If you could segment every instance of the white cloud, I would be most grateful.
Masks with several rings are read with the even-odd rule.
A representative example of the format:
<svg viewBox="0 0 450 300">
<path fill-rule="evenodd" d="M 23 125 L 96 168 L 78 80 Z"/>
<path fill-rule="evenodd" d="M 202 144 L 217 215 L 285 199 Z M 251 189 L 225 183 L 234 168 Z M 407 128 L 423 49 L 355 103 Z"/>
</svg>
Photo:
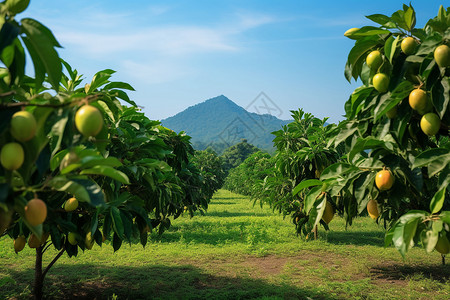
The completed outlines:
<svg viewBox="0 0 450 300">
<path fill-rule="evenodd" d="M 121 62 L 120 67 L 126 78 L 130 78 L 131 81 L 141 82 L 145 80 L 145 84 L 159 84 L 174 81 L 190 74 L 192 75 L 193 70 L 191 70 L 186 65 L 179 61 L 156 60 L 152 61 L 140 61 L 138 62 L 128 59 Z"/>
</svg>

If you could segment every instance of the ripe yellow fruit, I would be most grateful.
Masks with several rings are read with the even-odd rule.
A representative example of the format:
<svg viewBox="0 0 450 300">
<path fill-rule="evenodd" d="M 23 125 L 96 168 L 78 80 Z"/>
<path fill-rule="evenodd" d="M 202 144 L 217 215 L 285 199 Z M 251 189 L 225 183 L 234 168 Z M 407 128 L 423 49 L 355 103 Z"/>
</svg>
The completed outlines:
<svg viewBox="0 0 450 300">
<path fill-rule="evenodd" d="M 359 28 L 351 28 L 347 30 L 344 34 L 344 36 L 345 36 L 351 39 L 356 39 L 358 38 L 352 37 L 350 36 L 359 30 Z"/>
<path fill-rule="evenodd" d="M 448 254 L 450 251 L 450 242 L 447 237 L 445 231 L 443 235 L 442 233 L 439 237 L 437 242 L 435 246 L 436 251 L 437 251 L 442 254 Z"/>
<path fill-rule="evenodd" d="M 96 136 L 101 130 L 103 126 L 103 117 L 100 111 L 95 107 L 91 105 L 84 105 L 76 112 L 75 117 L 75 123 L 76 127 L 80 133 L 87 137 L 92 136 Z"/>
<path fill-rule="evenodd" d="M 434 52 L 434 56 L 435 60 L 439 67 L 443 68 L 444 67 L 449 67 L 450 65 L 450 47 L 449 47 L 446 45 L 441 45 L 437 47 Z"/>
<path fill-rule="evenodd" d="M 28 240 L 28 244 L 30 248 L 37 248 L 46 242 L 49 236 L 49 233 L 44 233 L 41 238 L 42 239 L 38 239 L 38 237 L 34 234 L 32 233 L 29 238 Z"/>
<path fill-rule="evenodd" d="M 333 219 L 334 215 L 335 212 L 333 207 L 329 201 L 326 201 L 326 205 L 325 209 L 323 213 L 322 220 L 327 224 L 329 224 L 332 219 Z"/>
<path fill-rule="evenodd" d="M 77 199 L 74 197 L 73 197 L 69 199 L 64 203 L 64 210 L 68 212 L 73 211 L 77 209 L 79 204 Z"/>
<path fill-rule="evenodd" d="M 372 199 L 368 202 L 367 206 L 367 210 L 370 217 L 375 220 L 376 219 L 377 219 L 379 215 L 378 204 L 376 200 Z"/>
<path fill-rule="evenodd" d="M 392 173 L 388 170 L 381 170 L 376 174 L 375 181 L 377 188 L 381 191 L 389 190 L 393 185 L 394 183 L 394 177 Z"/>
<path fill-rule="evenodd" d="M 374 75 L 373 80 L 373 85 L 376 90 L 381 93 L 387 92 L 388 91 L 389 83 L 389 78 L 386 74 L 380 73 L 378 73 Z"/>
<path fill-rule="evenodd" d="M 65 155 L 61 161 L 59 169 L 62 170 L 71 164 L 73 164 L 79 162 L 80 158 L 78 156 L 75 152 L 70 151 Z"/>
<path fill-rule="evenodd" d="M 76 245 L 77 243 L 76 237 L 76 233 L 72 232 L 70 232 L 67 237 L 68 238 L 68 242 L 72 245 Z"/>
<path fill-rule="evenodd" d="M 35 199 L 30 200 L 24 209 L 25 211 L 25 217 L 29 224 L 33 226 L 36 226 L 43 223 L 45 220 L 47 216 L 47 207 L 45 203 L 45 202 L 40 199 L 35 198 Z"/>
<path fill-rule="evenodd" d="M 383 61 L 382 55 L 381 55 L 380 51 L 376 50 L 369 53 L 366 58 L 366 63 L 369 67 L 371 69 L 375 71 L 380 67 Z"/>
<path fill-rule="evenodd" d="M 429 102 L 428 97 L 426 91 L 425 91 L 421 89 L 414 89 L 409 95 L 409 104 L 411 107 L 413 109 L 420 112 L 423 112 L 429 107 L 428 102 Z"/>
<path fill-rule="evenodd" d="M 390 110 L 386 112 L 386 116 L 390 119 L 394 119 L 397 115 L 397 106 L 394 106 L 394 107 L 390 109 Z"/>
<path fill-rule="evenodd" d="M 31 234 L 28 240 L 28 244 L 30 248 L 38 248 L 41 244 L 40 240 L 38 239 L 36 235 L 32 234 Z"/>
<path fill-rule="evenodd" d="M 440 119 L 438 115 L 434 113 L 428 113 L 424 115 L 423 115 L 420 122 L 420 126 L 422 130 L 425 134 L 429 136 L 433 136 L 438 133 L 441 123 Z"/>
<path fill-rule="evenodd" d="M 19 169 L 22 165 L 24 161 L 24 151 L 21 145 L 17 143 L 13 142 L 4 145 L 1 150 L 0 157 L 0 161 L 3 167 L 8 170 L 15 170 Z"/>
<path fill-rule="evenodd" d="M 404 54 L 405 53 L 406 55 L 410 55 L 414 53 L 417 45 L 417 41 L 412 37 L 407 37 L 403 39 L 401 43 L 401 48 Z"/>
<path fill-rule="evenodd" d="M 30 112 L 26 111 L 20 111 L 15 113 L 12 117 L 10 124 L 10 132 L 13 137 L 20 142 L 24 142 L 30 140 L 35 136 L 37 127 L 36 121 L 34 117 Z"/>
<path fill-rule="evenodd" d="M 91 232 L 88 232 L 86 235 L 85 241 L 85 245 L 87 249 L 91 250 L 94 244 L 94 240 L 92 236 Z"/>
<path fill-rule="evenodd" d="M 23 236 L 18 236 L 14 241 L 14 248 L 16 253 L 17 253 L 23 250 L 26 244 L 26 238 Z"/>
</svg>

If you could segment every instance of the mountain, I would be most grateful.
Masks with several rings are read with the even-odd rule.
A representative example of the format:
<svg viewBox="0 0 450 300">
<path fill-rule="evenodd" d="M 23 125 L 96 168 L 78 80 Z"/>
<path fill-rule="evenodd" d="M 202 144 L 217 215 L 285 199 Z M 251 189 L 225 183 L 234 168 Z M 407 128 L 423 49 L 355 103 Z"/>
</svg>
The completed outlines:
<svg viewBox="0 0 450 300">
<path fill-rule="evenodd" d="M 177 132 L 184 131 L 192 137 L 193 146 L 200 151 L 211 145 L 218 153 L 222 150 L 238 143 L 243 139 L 263 150 L 270 152 L 274 150 L 272 141 L 274 137 L 271 132 L 281 129 L 282 126 L 287 124 L 292 121 L 285 120 L 281 120 L 269 114 L 258 114 L 250 112 L 239 106 L 225 96 L 221 95 L 190 107 L 174 116 L 168 118 L 161 121 L 162 125 L 171 129 Z"/>
</svg>

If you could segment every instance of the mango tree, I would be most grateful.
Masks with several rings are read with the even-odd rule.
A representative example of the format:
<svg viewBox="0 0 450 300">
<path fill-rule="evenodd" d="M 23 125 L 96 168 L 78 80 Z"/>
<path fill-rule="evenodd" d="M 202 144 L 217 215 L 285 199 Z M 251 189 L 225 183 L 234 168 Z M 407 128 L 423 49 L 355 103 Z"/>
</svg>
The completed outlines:
<svg viewBox="0 0 450 300">
<path fill-rule="evenodd" d="M 48 271 L 61 255 L 77 256 L 78 251 L 90 250 L 95 243 L 102 245 L 107 239 L 116 252 L 124 242 L 146 245 L 148 232 L 154 229 L 162 232 L 170 226 L 169 217 L 178 217 L 187 205 L 191 212 L 206 208 L 212 193 L 211 186 L 202 172 L 190 159 L 194 152 L 188 136 L 161 127 L 158 121 L 149 120 L 124 91 L 134 89 L 127 83 L 109 81 L 114 71 L 108 69 L 98 72 L 89 83 L 83 85 L 81 75 L 68 64 L 60 59 L 56 50 L 60 45 L 49 29 L 34 19 L 16 20 L 16 14 L 24 10 L 28 3 L 21 8 L 17 6 L 24 1 L 8 1 L 0 3 L 0 59 L 4 66 L 0 68 L 0 138 L 1 154 L 0 177 L 0 237 L 7 236 L 13 239 L 15 252 L 19 252 L 27 245 L 36 249 L 34 296 L 40 300 L 43 295 L 43 281 Z M 44 270 L 42 258 L 51 246 L 60 251 Z M 35 69 L 35 78 L 25 75 L 25 49 L 31 58 Z"/>
<path fill-rule="evenodd" d="M 334 208 L 328 200 L 329 196 L 323 192 L 321 187 L 313 187 L 321 182 L 319 178 L 324 169 L 337 161 L 341 155 L 341 147 L 328 147 L 327 143 L 337 125 L 326 123 L 327 117 L 321 120 L 301 110 L 291 111 L 294 121 L 285 126 L 280 130 L 274 132 L 274 144 L 277 150 L 273 159 L 274 167 L 266 177 L 253 188 L 253 198 L 257 199 L 264 203 L 270 204 L 273 209 L 278 211 L 284 215 L 290 215 L 298 233 L 303 233 L 307 235 L 313 230 L 317 236 L 316 227 L 317 223 L 321 222 L 326 229 L 334 213 Z M 307 197 L 320 200 L 320 215 L 316 214 L 313 222 L 308 222 L 310 216 L 304 211 L 309 211 L 309 207 L 305 207 L 309 202 Z"/>
<path fill-rule="evenodd" d="M 421 243 L 428 253 L 435 249 L 444 255 L 450 252 L 450 189 L 450 147 L 449 136 L 450 114 L 450 9 L 441 6 L 437 17 L 428 21 L 423 29 L 415 28 L 416 21 L 414 7 L 404 5 L 402 10 L 397 11 L 390 16 L 376 14 L 366 17 L 379 25 L 351 29 L 344 34 L 356 42 L 350 52 L 345 69 L 346 78 L 360 81 L 363 85 L 356 89 L 345 104 L 346 119 L 336 128 L 334 137 L 328 143 L 328 147 L 345 147 L 345 159 L 328 167 L 321 174 L 320 181 L 301 183 L 299 189 L 313 185 L 324 191 L 349 225 L 355 217 L 367 210 L 372 218 L 386 226 L 385 245 L 393 244 L 403 256 L 415 243 Z M 323 211 L 322 207 L 323 201 L 314 195 L 314 190 L 309 190 L 304 212 L 309 215 L 309 222 L 316 225 Z"/>
</svg>

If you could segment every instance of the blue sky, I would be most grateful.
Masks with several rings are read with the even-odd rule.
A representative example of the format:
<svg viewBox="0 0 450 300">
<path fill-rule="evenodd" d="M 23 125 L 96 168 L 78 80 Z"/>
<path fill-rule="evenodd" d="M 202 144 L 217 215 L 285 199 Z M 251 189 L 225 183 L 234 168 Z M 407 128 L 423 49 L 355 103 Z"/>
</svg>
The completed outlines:
<svg viewBox="0 0 450 300">
<path fill-rule="evenodd" d="M 378 13 L 390 15 L 402 7 L 403 1 L 344 1 L 299 1 L 148 1 L 84 0 L 70 1 L 32 0 L 28 10 L 17 17 L 33 17 L 50 28 L 64 48 L 59 50 L 60 55 L 88 79 L 97 71 L 107 68 L 116 70 L 112 80 L 129 82 L 137 90 L 129 94 L 143 109 L 149 118 L 159 120 L 173 115 L 196 103 L 223 94 L 241 106 L 246 107 L 263 91 L 282 111 L 281 118 L 290 119 L 290 111 L 302 108 L 320 118 L 329 117 L 331 122 L 339 122 L 344 112 L 344 103 L 358 84 L 348 84 L 343 75 L 346 58 L 354 42 L 342 36 L 348 28 L 374 24 L 363 16 Z M 441 2 L 432 0 L 411 1 L 417 13 L 417 26 L 423 26 L 428 20 L 436 15 Z"/>
</svg>

